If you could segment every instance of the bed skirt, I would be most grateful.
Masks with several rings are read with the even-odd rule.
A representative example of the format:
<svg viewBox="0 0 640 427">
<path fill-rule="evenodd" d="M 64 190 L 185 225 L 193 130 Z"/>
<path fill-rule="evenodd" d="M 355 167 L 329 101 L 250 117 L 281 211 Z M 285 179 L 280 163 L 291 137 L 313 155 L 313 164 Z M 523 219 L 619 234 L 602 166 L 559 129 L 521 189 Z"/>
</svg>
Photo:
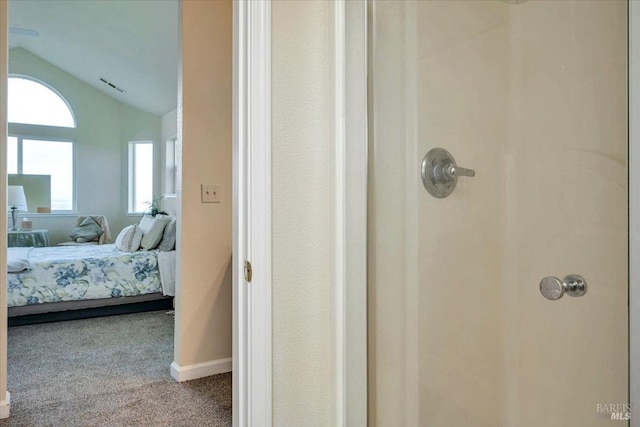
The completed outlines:
<svg viewBox="0 0 640 427">
<path fill-rule="evenodd" d="M 119 305 L 164 300 L 172 301 L 172 297 L 167 297 L 159 293 L 153 293 L 135 296 L 114 298 L 94 299 L 90 300 L 68 301 L 28 305 L 24 306 L 8 307 L 8 318 L 12 317 L 63 311 L 87 309 L 93 308 L 115 306 Z"/>
</svg>

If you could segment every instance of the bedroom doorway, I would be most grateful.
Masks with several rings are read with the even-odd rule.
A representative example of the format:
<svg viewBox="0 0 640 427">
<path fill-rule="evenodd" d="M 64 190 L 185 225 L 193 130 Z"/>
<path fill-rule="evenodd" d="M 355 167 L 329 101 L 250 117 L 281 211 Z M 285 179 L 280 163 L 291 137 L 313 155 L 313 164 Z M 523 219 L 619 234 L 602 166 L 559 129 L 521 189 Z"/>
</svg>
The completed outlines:
<svg viewBox="0 0 640 427">
<path fill-rule="evenodd" d="M 149 181 L 154 195 L 164 193 L 165 177 L 172 162 L 174 183 L 176 155 L 167 157 L 163 141 L 177 138 L 177 85 L 179 25 L 178 2 L 156 2 L 154 13 L 148 12 L 150 2 L 131 2 L 127 22 L 121 17 L 123 4 L 114 9 L 115 2 L 90 2 L 74 4 L 53 2 L 12 2 L 3 2 L 5 7 L 0 16 L 8 17 L 9 36 L 1 47 L 9 56 L 8 70 L 10 75 L 46 88 L 60 100 L 59 104 L 68 108 L 72 123 L 53 127 L 48 123 L 43 127 L 15 116 L 16 107 L 4 113 L 10 124 L 3 120 L 3 128 L 9 132 L 6 171 L 15 175 L 2 183 L 4 195 L 7 183 L 10 197 L 19 186 L 18 202 L 12 204 L 18 212 L 16 230 L 9 233 L 10 246 L 56 246 L 68 240 L 79 213 L 98 213 L 109 220 L 113 242 L 121 229 L 140 220 L 141 212 L 132 211 L 127 203 L 127 182 L 132 166 L 126 144 L 133 140 L 153 141 L 150 160 L 156 175 Z M 99 28 L 128 28 L 138 31 L 147 31 L 147 35 L 124 31 L 134 48 L 143 49 L 149 57 L 153 51 L 157 58 L 136 57 L 130 50 L 120 48 L 116 59 L 102 61 L 97 57 L 110 45 L 125 46 L 125 42 L 114 42 L 114 36 Z M 108 290 L 112 296 L 128 295 L 156 273 L 144 269 L 133 270 L 136 284 L 129 280 L 128 290 L 115 287 Z M 13 179 L 23 179 L 30 174 L 37 177 L 47 174 L 51 190 L 42 198 L 37 190 L 43 186 L 38 182 L 14 182 Z M 173 335 L 175 319 L 162 313 L 170 323 L 169 352 L 163 368 L 165 376 L 174 357 Z M 135 24 L 147 20 L 154 15 L 161 30 L 148 38 L 149 26 Z M 97 71 L 75 57 L 74 52 L 87 60 L 87 49 L 102 66 Z M 137 76 L 130 66 L 147 61 L 142 65 L 153 70 L 157 67 L 172 71 L 160 73 L 142 69 L 143 76 Z M 44 292 L 37 297 L 24 295 L 25 306 L 36 307 L 36 299 L 47 299 Z M 171 300 L 166 300 L 156 307 L 155 296 L 144 309 L 164 307 L 171 309 Z M 158 38 L 158 33 L 166 38 L 154 41 L 154 46 L 144 48 L 137 41 Z M 0 379 L 6 391 L 7 363 L 1 363 Z M 177 211 L 174 196 L 160 209 Z M 75 28 L 76 32 L 86 31 L 85 38 L 61 33 Z M 6 357 L 6 324 L 3 330 L 3 358 Z M 112 273 L 89 273 L 99 280 Z M 67 293 L 86 290 L 64 286 Z M 60 204 L 59 192 L 67 196 L 67 203 Z M 132 164 L 144 173 L 144 163 L 139 162 Z M 14 91 L 4 83 L 2 94 Z M 165 97 L 160 89 L 170 84 Z M 101 192 L 96 192 L 96 183 L 100 184 Z M 83 45 L 70 46 L 62 41 Z M 96 17 L 107 22 L 91 21 Z M 74 8 L 65 13 L 64 7 Z M 53 171 L 45 170 L 48 165 Z"/>
</svg>

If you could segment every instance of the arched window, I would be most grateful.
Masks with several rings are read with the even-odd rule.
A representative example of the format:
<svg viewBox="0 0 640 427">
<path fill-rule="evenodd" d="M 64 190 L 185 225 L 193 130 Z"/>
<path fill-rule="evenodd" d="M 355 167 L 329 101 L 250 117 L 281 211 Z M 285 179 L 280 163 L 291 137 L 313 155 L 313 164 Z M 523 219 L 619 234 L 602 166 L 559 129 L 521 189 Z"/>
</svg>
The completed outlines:
<svg viewBox="0 0 640 427">
<path fill-rule="evenodd" d="M 25 190 L 29 212 L 34 213 L 40 212 L 40 208 L 50 209 L 52 213 L 74 211 L 75 205 L 74 175 L 75 176 L 74 141 L 68 139 L 69 131 L 62 132 L 62 139 L 58 136 L 60 132 L 53 132 L 57 137 L 51 137 L 51 132 L 35 127 L 27 129 L 19 124 L 47 126 L 61 128 L 76 128 L 74 116 L 69 104 L 56 90 L 44 83 L 26 76 L 13 75 L 8 77 L 8 112 L 9 132 L 7 143 L 7 162 L 8 182 L 18 179 L 23 180 L 25 175 L 40 176 L 50 176 L 50 199 L 43 199 L 32 192 Z"/>
<path fill-rule="evenodd" d="M 76 124 L 72 110 L 64 98 L 56 91 L 50 87 L 40 82 L 27 77 L 17 76 L 10 76 L 8 80 L 8 122 L 35 125 L 40 125 L 71 128 L 75 128 Z"/>
</svg>

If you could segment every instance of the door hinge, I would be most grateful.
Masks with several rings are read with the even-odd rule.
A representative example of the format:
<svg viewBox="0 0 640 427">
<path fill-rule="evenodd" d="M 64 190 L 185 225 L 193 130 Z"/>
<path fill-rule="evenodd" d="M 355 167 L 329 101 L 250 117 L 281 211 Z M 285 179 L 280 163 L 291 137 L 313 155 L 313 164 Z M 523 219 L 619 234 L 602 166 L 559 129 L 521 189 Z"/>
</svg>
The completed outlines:
<svg viewBox="0 0 640 427">
<path fill-rule="evenodd" d="M 245 261 L 244 264 L 244 275 L 245 279 L 247 282 L 251 282 L 252 280 L 252 267 L 250 262 L 249 261 Z"/>
</svg>

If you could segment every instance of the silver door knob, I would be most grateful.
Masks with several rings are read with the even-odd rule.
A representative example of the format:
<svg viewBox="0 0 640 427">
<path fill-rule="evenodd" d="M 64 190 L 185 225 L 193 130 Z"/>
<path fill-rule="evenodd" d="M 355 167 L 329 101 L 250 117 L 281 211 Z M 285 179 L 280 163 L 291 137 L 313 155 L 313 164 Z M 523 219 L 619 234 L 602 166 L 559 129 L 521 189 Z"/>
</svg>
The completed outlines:
<svg viewBox="0 0 640 427">
<path fill-rule="evenodd" d="M 543 278 L 540 282 L 540 291 L 544 297 L 550 300 L 556 300 L 561 298 L 565 293 L 573 297 L 579 297 L 584 295 L 587 291 L 587 283 L 582 276 L 575 274 L 571 274 L 564 277 L 562 281 L 556 277 L 550 276 Z"/>
<path fill-rule="evenodd" d="M 475 171 L 458 166 L 453 156 L 447 150 L 440 148 L 433 148 L 424 156 L 421 167 L 421 176 L 424 187 L 431 195 L 437 198 L 443 198 L 449 195 L 454 189 L 460 176 L 475 177 Z"/>
</svg>

